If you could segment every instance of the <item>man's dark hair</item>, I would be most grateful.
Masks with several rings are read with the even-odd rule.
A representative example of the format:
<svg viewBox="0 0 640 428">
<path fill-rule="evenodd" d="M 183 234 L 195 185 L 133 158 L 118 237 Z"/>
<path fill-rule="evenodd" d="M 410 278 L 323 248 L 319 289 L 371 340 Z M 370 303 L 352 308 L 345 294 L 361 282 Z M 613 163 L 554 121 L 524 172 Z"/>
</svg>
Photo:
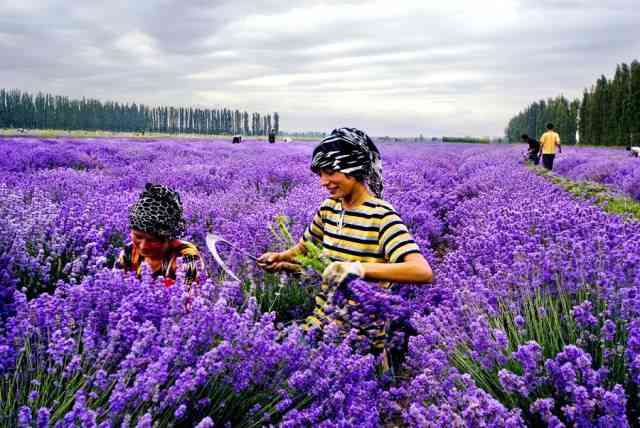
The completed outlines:
<svg viewBox="0 0 640 428">
<path fill-rule="evenodd" d="M 528 134 L 524 134 L 524 132 L 521 136 L 521 140 L 526 141 L 530 140 L 529 139 L 529 138 Z"/>
<path fill-rule="evenodd" d="M 554 127 L 553 123 L 547 123 L 546 128 L 548 130 L 553 130 L 554 128 Z"/>
</svg>

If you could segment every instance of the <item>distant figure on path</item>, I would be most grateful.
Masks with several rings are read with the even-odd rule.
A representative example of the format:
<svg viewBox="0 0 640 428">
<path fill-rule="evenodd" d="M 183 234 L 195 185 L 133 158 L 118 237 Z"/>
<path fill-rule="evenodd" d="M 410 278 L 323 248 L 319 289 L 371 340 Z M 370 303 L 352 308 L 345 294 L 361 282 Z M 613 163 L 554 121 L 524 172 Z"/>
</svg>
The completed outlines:
<svg viewBox="0 0 640 428">
<path fill-rule="evenodd" d="M 521 139 L 523 142 L 528 143 L 528 160 L 535 165 L 539 165 L 540 159 L 539 153 L 540 151 L 540 142 L 530 137 L 526 134 L 522 134 Z"/>
<path fill-rule="evenodd" d="M 319 184 L 329 192 L 329 198 L 323 202 L 298 243 L 286 251 L 265 253 L 259 259 L 260 266 L 269 271 L 288 270 L 296 263 L 295 256 L 306 253 L 305 242 L 309 241 L 322 246 L 324 255 L 333 261 L 324 271 L 322 287 L 318 296 L 313 314 L 307 318 L 307 327 L 322 327 L 334 323 L 348 331 L 351 323 L 340 314 L 346 312 L 341 309 L 330 311 L 331 297 L 337 287 L 347 283 L 349 278 L 359 277 L 368 281 L 378 281 L 381 289 L 389 289 L 392 283 L 427 283 L 432 281 L 433 275 L 431 268 L 413 239 L 408 229 L 392 205 L 382 199 L 383 182 L 381 161 L 379 151 L 367 134 L 355 128 L 340 128 L 335 130 L 314 149 L 310 168 L 318 176 Z M 363 337 L 368 338 L 374 353 L 386 355 L 384 321 L 372 319 L 364 330 L 358 329 Z M 357 305 L 357 302 L 348 302 L 343 305 Z"/>
<path fill-rule="evenodd" d="M 545 169 L 552 170 L 557 147 L 558 154 L 562 152 L 560 142 L 560 138 L 559 134 L 554 131 L 554 126 L 552 123 L 548 123 L 546 127 L 547 131 L 541 136 L 540 141 L 541 150 L 540 151 L 542 155 L 542 162 Z"/>
<path fill-rule="evenodd" d="M 273 130 L 271 130 L 268 135 L 268 139 L 269 143 L 275 143 L 276 139 L 276 132 Z"/>
<path fill-rule="evenodd" d="M 185 283 L 190 284 L 204 278 L 204 264 L 198 250 L 193 244 L 178 239 L 185 227 L 182 205 L 179 194 L 166 186 L 147 183 L 144 190 L 137 201 L 129 209 L 129 218 L 131 243 L 125 246 L 118 259 L 116 266 L 121 269 L 140 275 L 143 263 L 149 267 L 154 277 L 164 276 L 164 286 L 170 286 L 174 284 L 178 267 L 184 267 L 185 273 Z"/>
</svg>

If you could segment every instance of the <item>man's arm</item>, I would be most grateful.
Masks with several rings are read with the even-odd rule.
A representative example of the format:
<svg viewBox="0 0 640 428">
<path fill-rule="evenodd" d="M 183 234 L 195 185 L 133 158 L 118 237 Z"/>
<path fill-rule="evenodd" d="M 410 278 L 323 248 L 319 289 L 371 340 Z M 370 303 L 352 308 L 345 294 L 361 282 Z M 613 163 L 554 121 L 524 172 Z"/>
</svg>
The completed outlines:
<svg viewBox="0 0 640 428">
<path fill-rule="evenodd" d="M 349 262 L 333 262 L 327 267 L 323 273 L 323 280 L 329 283 L 340 284 L 352 274 L 365 280 L 386 281 L 400 283 L 429 283 L 433 281 L 433 271 L 428 263 L 420 253 L 412 253 L 405 256 L 404 260 L 400 262 L 390 263 L 371 263 Z"/>
<path fill-rule="evenodd" d="M 429 264 L 421 254 L 415 253 L 406 255 L 402 262 L 392 263 L 363 263 L 363 275 L 364 279 L 381 281 L 386 281 L 404 283 L 429 283 L 433 281 L 433 273 Z"/>
</svg>

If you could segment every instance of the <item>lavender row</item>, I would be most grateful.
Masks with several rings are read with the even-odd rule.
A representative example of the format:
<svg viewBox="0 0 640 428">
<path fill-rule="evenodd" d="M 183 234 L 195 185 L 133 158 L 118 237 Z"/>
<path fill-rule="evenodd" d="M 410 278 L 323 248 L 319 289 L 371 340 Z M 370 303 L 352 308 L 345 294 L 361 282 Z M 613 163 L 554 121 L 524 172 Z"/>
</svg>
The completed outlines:
<svg viewBox="0 0 640 428">
<path fill-rule="evenodd" d="M 640 200 L 640 159 L 630 156 L 628 151 L 613 149 L 583 148 L 578 149 L 565 149 L 563 153 L 559 155 L 554 166 L 554 172 L 573 180 L 586 180 L 608 185 L 616 191 L 629 195 L 636 200 Z"/>
</svg>

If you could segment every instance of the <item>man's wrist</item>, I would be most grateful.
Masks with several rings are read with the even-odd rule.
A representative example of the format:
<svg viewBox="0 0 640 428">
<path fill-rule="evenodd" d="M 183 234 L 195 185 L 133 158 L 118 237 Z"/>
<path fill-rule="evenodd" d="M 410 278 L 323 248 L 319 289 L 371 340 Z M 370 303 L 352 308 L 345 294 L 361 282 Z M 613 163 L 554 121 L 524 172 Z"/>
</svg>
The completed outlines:
<svg viewBox="0 0 640 428">
<path fill-rule="evenodd" d="M 356 262 L 360 278 L 364 279 L 366 275 L 366 271 L 364 263 Z"/>
<path fill-rule="evenodd" d="M 359 277 L 362 279 L 366 279 L 367 271 L 366 267 L 366 263 L 362 263 L 358 261 L 354 263 L 357 265 L 357 269 Z"/>
</svg>

